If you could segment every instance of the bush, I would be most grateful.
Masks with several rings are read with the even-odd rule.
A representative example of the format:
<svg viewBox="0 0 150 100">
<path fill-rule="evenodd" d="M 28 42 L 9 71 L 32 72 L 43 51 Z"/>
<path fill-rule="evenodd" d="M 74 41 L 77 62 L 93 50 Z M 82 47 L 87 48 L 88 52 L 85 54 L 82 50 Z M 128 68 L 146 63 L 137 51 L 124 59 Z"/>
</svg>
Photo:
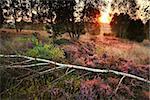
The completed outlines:
<svg viewBox="0 0 150 100">
<path fill-rule="evenodd" d="M 9 23 L 4 23 L 2 26 L 2 28 L 6 28 L 7 30 L 7 28 L 11 29 L 15 29 L 16 28 L 15 23 L 11 22 Z"/>
<path fill-rule="evenodd" d="M 32 38 L 32 42 L 34 46 L 35 45 L 32 49 L 29 49 L 26 53 L 27 56 L 38 57 L 47 59 L 60 60 L 64 58 L 65 58 L 64 53 L 64 51 L 57 47 L 56 47 L 52 44 L 43 44 L 35 38 Z"/>
<path fill-rule="evenodd" d="M 127 38 L 127 39 L 139 42 L 142 42 L 146 37 L 146 35 L 144 31 L 144 26 L 143 22 L 139 19 L 140 20 L 132 20 L 128 14 L 122 14 L 122 13 L 119 15 L 115 14 L 113 18 L 112 19 L 111 24 L 112 30 L 116 35 L 117 36 L 123 38 Z"/>
</svg>

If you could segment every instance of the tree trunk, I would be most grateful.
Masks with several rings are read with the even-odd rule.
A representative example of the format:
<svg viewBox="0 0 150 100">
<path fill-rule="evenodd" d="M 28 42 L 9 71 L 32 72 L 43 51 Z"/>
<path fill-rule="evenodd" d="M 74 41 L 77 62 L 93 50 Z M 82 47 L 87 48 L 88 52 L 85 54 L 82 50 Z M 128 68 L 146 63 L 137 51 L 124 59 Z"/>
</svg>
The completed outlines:
<svg viewBox="0 0 150 100">
<path fill-rule="evenodd" d="M 4 20 L 2 8 L 0 3 L 0 28 L 1 26 L 2 25 Z"/>
<path fill-rule="evenodd" d="M 18 25 L 16 19 L 17 21 L 16 10 L 15 8 L 14 11 L 13 18 L 14 16 L 14 18 L 16 31 L 18 32 Z"/>
</svg>

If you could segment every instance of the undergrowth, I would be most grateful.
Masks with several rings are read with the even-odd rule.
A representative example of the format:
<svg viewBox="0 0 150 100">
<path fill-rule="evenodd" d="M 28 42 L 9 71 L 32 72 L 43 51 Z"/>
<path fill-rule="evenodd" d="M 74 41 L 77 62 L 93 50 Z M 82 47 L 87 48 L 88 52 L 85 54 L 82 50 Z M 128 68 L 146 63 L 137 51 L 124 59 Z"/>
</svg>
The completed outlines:
<svg viewBox="0 0 150 100">
<path fill-rule="evenodd" d="M 27 50 L 26 54 L 27 56 L 38 57 L 47 59 L 56 60 L 64 59 L 65 58 L 63 50 L 62 50 L 59 48 L 55 46 L 53 45 L 55 44 L 50 43 L 52 44 L 40 43 L 42 42 L 35 38 L 32 38 L 32 45 L 34 45 L 33 48 L 32 48 L 28 50 Z"/>
<path fill-rule="evenodd" d="M 18 54 L 25 55 L 33 57 L 38 57 L 48 59 L 59 61 L 61 61 L 65 58 L 64 51 L 55 45 L 50 38 L 44 37 L 43 40 L 41 40 L 34 36 L 30 36 L 26 37 L 22 36 L 23 37 L 16 37 L 12 39 L 8 39 L 12 41 L 4 40 L 3 47 L 0 49 L 1 53 L 8 54 Z"/>
<path fill-rule="evenodd" d="M 52 71 L 48 73 L 43 75 L 39 75 L 38 72 L 57 67 L 53 65 L 43 66 L 38 66 L 30 68 L 5 68 L 5 66 L 10 65 L 14 65 L 24 59 L 15 59 L 14 61 L 11 59 L 5 59 L 1 58 L 0 61 L 1 68 L 0 69 L 0 84 L 1 88 L 0 92 L 0 96 L 3 100 L 7 99 L 16 100 L 48 100 L 98 100 L 124 100 L 131 99 L 142 100 L 140 99 L 148 100 L 148 94 L 149 93 L 148 86 L 150 85 L 127 77 L 122 81 L 120 86 L 116 94 L 113 94 L 122 76 L 112 74 L 108 74 L 94 73 L 86 71 L 80 70 L 74 70 L 73 72 L 69 73 L 72 69 L 64 69 Z M 115 57 L 120 58 L 125 58 L 131 59 L 141 64 L 145 64 L 149 61 L 143 60 L 142 55 L 147 58 L 149 55 L 148 49 L 142 46 L 136 46 L 128 51 L 122 50 L 118 48 L 106 47 L 101 46 L 96 48 L 98 56 L 94 56 L 95 54 L 94 50 L 94 46 L 84 43 L 81 46 L 77 43 L 70 47 L 66 48 L 68 51 L 68 56 L 75 56 L 76 57 L 72 57 L 72 64 L 76 60 L 83 62 L 88 61 L 85 63 L 92 63 L 94 62 L 106 65 L 114 70 L 121 70 L 121 72 L 123 68 L 134 74 L 139 75 L 143 75 L 148 77 L 147 67 L 142 68 L 145 69 L 143 73 L 138 68 L 134 67 L 129 68 L 125 66 L 121 66 L 124 60 L 120 59 L 120 63 L 118 60 L 114 59 Z M 64 51 L 54 43 L 48 38 L 44 38 L 44 42 L 41 38 L 41 40 L 34 36 L 29 37 L 19 37 L 10 42 L 6 41 L 5 43 L 6 51 L 12 54 L 21 54 L 29 56 L 43 58 L 62 62 L 66 60 L 65 55 Z M 61 41 L 57 41 L 57 44 L 68 44 L 68 41 Z M 95 57 L 99 57 L 99 55 L 103 55 L 103 58 L 98 59 Z M 108 57 L 113 54 L 114 58 Z M 102 69 L 99 65 L 95 67 Z M 85 57 L 87 59 L 81 60 Z M 68 57 L 69 61 L 71 57 Z M 93 62 L 90 62 L 91 59 Z M 108 55 L 104 55 L 105 53 Z M 38 62 L 33 62 L 36 63 Z M 30 64 L 32 63 L 27 63 Z"/>
</svg>

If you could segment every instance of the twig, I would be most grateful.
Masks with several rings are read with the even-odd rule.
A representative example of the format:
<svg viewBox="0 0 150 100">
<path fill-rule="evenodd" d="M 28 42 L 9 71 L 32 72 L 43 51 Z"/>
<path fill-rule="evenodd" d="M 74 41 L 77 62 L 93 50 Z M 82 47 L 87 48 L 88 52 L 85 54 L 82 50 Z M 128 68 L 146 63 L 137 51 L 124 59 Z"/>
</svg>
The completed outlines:
<svg viewBox="0 0 150 100">
<path fill-rule="evenodd" d="M 27 63 L 33 61 L 31 60 L 25 60 L 25 61 L 14 63 L 10 65 L 15 65 Z"/>
<path fill-rule="evenodd" d="M 0 93 L 0 95 L 4 94 L 4 93 L 16 88 L 24 81 L 22 79 L 19 83 L 11 88 L 7 89 L 4 91 Z"/>
<path fill-rule="evenodd" d="M 31 73 L 29 73 L 21 77 L 25 77 L 22 79 L 27 79 L 33 77 L 38 77 L 38 76 L 46 74 L 52 71 L 58 69 L 56 70 L 61 69 L 66 67 L 56 67 L 54 68 L 53 68 L 43 71 L 40 72 L 40 70 L 36 70 L 36 73 L 34 73 L 31 75 L 30 75 Z M 28 76 L 29 74 L 30 76 Z M 42 69 L 43 69 L 43 68 L 42 67 Z M 27 77 L 26 78 L 26 76 L 27 76 Z"/>
<path fill-rule="evenodd" d="M 28 73 L 26 73 L 22 75 L 15 78 L 15 79 L 20 80 L 21 78 L 21 80 L 25 78 L 23 77 L 27 77 L 31 74 L 39 74 L 38 70 L 33 70 L 29 68 L 20 68 L 23 69 L 28 70 Z"/>
<path fill-rule="evenodd" d="M 21 63 L 27 63 L 33 61 L 31 60 L 28 60 L 20 62 Z"/>
<path fill-rule="evenodd" d="M 84 77 L 91 73 L 92 72 L 88 72 L 78 77 L 79 80 L 81 77 Z"/>
<path fill-rule="evenodd" d="M 53 84 L 57 81 L 61 79 L 67 75 L 73 72 L 74 71 L 76 70 L 74 69 L 71 70 L 60 77 L 51 82 Z"/>
<path fill-rule="evenodd" d="M 76 70 L 74 69 L 71 70 L 60 77 L 56 79 L 51 82 L 52 86 L 51 87 L 55 85 L 56 83 L 57 85 L 58 80 L 62 79 L 63 78 L 67 75 L 73 72 L 74 71 Z M 48 88 L 44 90 L 43 93 L 44 93 L 50 89 Z"/>
<path fill-rule="evenodd" d="M 96 69 L 80 66 L 65 64 L 63 64 L 48 60 L 39 58 L 34 58 L 26 56 L 18 55 L 0 55 L 0 57 L 9 57 L 13 58 L 20 57 L 27 59 L 33 60 L 40 61 L 52 64 L 62 67 L 65 67 L 77 69 L 89 71 L 99 73 L 113 73 L 117 75 L 120 75 L 132 78 L 145 82 L 149 84 L 150 84 L 150 81 L 138 76 L 130 74 L 117 71 L 113 70 L 104 70 L 106 69 L 102 70 L 100 69 Z"/>
<path fill-rule="evenodd" d="M 61 64 L 56 62 L 44 59 L 39 58 L 35 58 L 21 55 L 0 55 L 0 57 L 10 58 L 8 57 L 13 58 L 17 58 L 15 57 L 19 58 L 17 57 L 22 58 L 23 58 L 31 60 L 33 60 L 36 61 L 34 60 L 38 61 L 45 62 L 56 65 L 60 66 L 64 66 L 66 64 Z"/>
<path fill-rule="evenodd" d="M 25 68 L 38 66 L 42 66 L 49 65 L 49 63 L 36 63 L 38 64 L 25 65 L 21 65 L 9 66 L 3 68 Z M 4 66 L 0 66 L 1 67 L 2 67 Z"/>
<path fill-rule="evenodd" d="M 38 73 L 41 75 L 45 74 L 54 70 L 59 69 L 66 68 L 64 67 L 54 67 L 56 68 L 52 68 Z"/>
<path fill-rule="evenodd" d="M 119 89 L 120 86 L 122 82 L 125 77 L 124 75 L 120 80 L 114 92 L 116 94 L 118 89 Z"/>
</svg>

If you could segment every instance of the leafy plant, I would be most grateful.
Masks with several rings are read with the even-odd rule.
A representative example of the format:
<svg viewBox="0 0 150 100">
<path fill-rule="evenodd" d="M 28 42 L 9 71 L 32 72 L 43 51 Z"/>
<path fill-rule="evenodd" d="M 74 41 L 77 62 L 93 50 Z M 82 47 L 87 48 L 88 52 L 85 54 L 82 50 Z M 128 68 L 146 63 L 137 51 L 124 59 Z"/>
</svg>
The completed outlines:
<svg viewBox="0 0 150 100">
<path fill-rule="evenodd" d="M 59 49 L 61 48 L 56 47 L 52 44 L 42 44 L 41 42 L 34 38 L 32 38 L 32 41 L 35 46 L 36 47 L 32 47 L 34 48 L 28 50 L 26 53 L 28 56 L 37 57 L 48 59 L 59 60 L 65 58 L 63 50 Z"/>
</svg>

